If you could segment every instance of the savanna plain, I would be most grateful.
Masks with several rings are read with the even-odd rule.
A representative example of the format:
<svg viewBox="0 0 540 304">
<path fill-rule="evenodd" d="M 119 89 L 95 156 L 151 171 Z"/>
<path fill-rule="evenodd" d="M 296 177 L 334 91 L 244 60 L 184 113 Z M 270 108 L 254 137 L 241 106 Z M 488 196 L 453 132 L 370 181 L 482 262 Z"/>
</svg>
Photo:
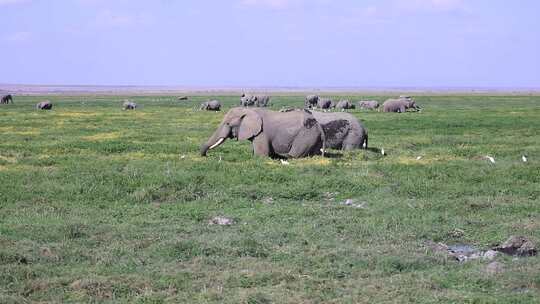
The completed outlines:
<svg viewBox="0 0 540 304">
<path fill-rule="evenodd" d="M 375 149 L 350 152 L 332 151 L 332 156 L 282 161 L 252 156 L 249 142 L 228 141 L 202 158 L 198 149 L 218 125 L 227 110 L 238 104 L 238 97 L 220 96 L 225 110 L 217 113 L 198 110 L 198 105 L 209 97 L 199 96 L 178 102 L 174 96 L 50 96 L 44 97 L 16 96 L 14 105 L 0 105 L 0 303 L 62 302 L 179 303 L 540 303 L 540 257 L 515 257 L 500 254 L 495 259 L 505 267 L 497 273 L 486 272 L 487 261 L 479 259 L 462 263 L 430 248 L 431 243 L 465 244 L 486 250 L 516 234 L 540 243 L 540 96 L 422 96 L 415 98 L 424 110 L 419 113 L 384 113 L 356 110 L 351 111 L 368 127 L 370 148 L 385 149 L 385 157 Z M 273 109 L 303 106 L 303 96 L 273 96 Z M 233 225 L 224 226 L 208 224 L 215 215 L 234 219 Z M 55 103 L 52 111 L 36 111 L 34 105 L 45 98 Z M 121 111 L 121 102 L 128 97 L 140 105 L 136 111 Z M 386 97 L 346 96 L 352 100 L 374 98 L 383 101 Z M 495 164 L 485 159 L 486 155 L 493 156 Z M 342 203 L 350 199 L 354 205 Z"/>
</svg>

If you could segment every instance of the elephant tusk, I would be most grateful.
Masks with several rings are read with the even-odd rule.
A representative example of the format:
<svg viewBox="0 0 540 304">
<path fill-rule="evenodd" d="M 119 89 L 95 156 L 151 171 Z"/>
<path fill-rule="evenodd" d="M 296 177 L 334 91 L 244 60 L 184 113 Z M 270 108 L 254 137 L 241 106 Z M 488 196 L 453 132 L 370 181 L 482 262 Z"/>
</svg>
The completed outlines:
<svg viewBox="0 0 540 304">
<path fill-rule="evenodd" d="M 226 139 L 223 138 L 221 138 L 213 145 L 208 149 L 213 149 L 218 146 Z"/>
</svg>

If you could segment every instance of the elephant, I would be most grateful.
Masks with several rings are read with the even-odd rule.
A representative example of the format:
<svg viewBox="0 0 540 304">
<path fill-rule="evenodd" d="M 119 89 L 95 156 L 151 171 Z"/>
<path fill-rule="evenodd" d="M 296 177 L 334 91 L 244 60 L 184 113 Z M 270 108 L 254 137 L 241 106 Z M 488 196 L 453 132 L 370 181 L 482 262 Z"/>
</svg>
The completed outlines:
<svg viewBox="0 0 540 304">
<path fill-rule="evenodd" d="M 306 95 L 304 107 L 307 109 L 311 109 L 312 108 L 317 107 L 318 103 L 320 97 L 317 95 L 308 95 L 307 97 Z"/>
<path fill-rule="evenodd" d="M 252 144 L 254 155 L 275 158 L 297 158 L 324 154 L 325 144 L 324 133 L 322 128 L 310 112 L 306 111 L 297 111 L 279 112 L 262 109 L 237 107 L 228 111 L 220 125 L 210 138 L 201 147 L 201 155 L 206 156 L 208 151 L 221 145 L 226 139 L 249 140 Z"/>
<path fill-rule="evenodd" d="M 374 110 L 379 108 L 379 102 L 375 100 L 364 100 L 358 102 L 358 107 L 362 109 L 365 109 Z"/>
<path fill-rule="evenodd" d="M 255 100 L 253 95 L 246 95 L 245 93 L 241 95 L 240 101 L 240 105 L 244 107 L 253 106 L 255 105 Z"/>
<path fill-rule="evenodd" d="M 200 110 L 215 111 L 220 111 L 221 109 L 221 103 L 217 100 L 212 100 L 204 102 L 200 106 Z"/>
<path fill-rule="evenodd" d="M 267 107 L 271 105 L 270 100 L 270 96 L 264 95 L 258 95 L 254 97 L 256 98 L 255 102 L 257 107 Z"/>
<path fill-rule="evenodd" d="M 368 134 L 367 130 L 359 120 L 353 115 L 349 113 L 342 113 L 338 112 L 330 113 L 321 112 L 317 111 L 313 111 L 312 114 L 320 125 L 322 126 L 325 136 L 326 141 L 325 144 L 327 148 L 346 150 L 360 149 L 361 148 L 368 149 Z"/>
<path fill-rule="evenodd" d="M 3 96 L 0 100 L 0 104 L 9 104 L 11 102 L 13 105 L 13 96 L 10 94 Z"/>
<path fill-rule="evenodd" d="M 43 110 L 51 110 L 53 106 L 53 105 L 50 101 L 46 100 L 46 101 L 39 102 L 36 106 L 36 109 Z"/>
<path fill-rule="evenodd" d="M 409 97 L 409 98 L 390 99 L 386 100 L 383 104 L 383 112 L 392 112 L 403 113 L 407 111 L 409 109 L 413 109 L 417 111 L 421 110 L 420 106 L 417 105 L 415 100 L 414 99 Z"/>
<path fill-rule="evenodd" d="M 348 100 L 342 100 L 338 102 L 336 106 L 336 109 L 341 109 L 342 111 L 350 109 L 355 109 L 356 107 L 353 103 Z"/>
<path fill-rule="evenodd" d="M 328 110 L 334 107 L 335 107 L 335 105 L 333 101 L 331 99 L 327 98 L 319 98 L 317 105 L 317 107 L 324 110 Z"/>
<path fill-rule="evenodd" d="M 240 105 L 244 106 L 245 107 L 249 106 L 264 107 L 270 106 L 270 97 L 266 95 L 250 95 L 242 94 L 241 99 Z"/>
<path fill-rule="evenodd" d="M 136 103 L 128 100 L 126 100 L 125 102 L 124 100 L 123 106 L 123 110 L 134 110 L 138 107 Z"/>
</svg>

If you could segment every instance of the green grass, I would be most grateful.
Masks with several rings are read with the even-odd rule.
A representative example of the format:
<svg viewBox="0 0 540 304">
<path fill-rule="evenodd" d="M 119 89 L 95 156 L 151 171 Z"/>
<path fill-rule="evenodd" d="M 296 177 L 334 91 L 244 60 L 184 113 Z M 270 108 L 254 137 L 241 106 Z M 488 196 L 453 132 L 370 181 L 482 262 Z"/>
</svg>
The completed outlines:
<svg viewBox="0 0 540 304">
<path fill-rule="evenodd" d="M 279 161 L 251 156 L 250 143 L 229 141 L 203 158 L 199 156 L 199 146 L 214 131 L 224 114 L 196 110 L 205 97 L 195 97 L 189 102 L 177 102 L 174 97 L 132 97 L 142 108 L 131 112 L 121 110 L 122 97 L 48 97 L 56 106 L 51 112 L 33 110 L 36 102 L 46 97 L 15 97 L 15 105 L 0 106 L 0 303 L 43 302 L 214 303 L 537 303 L 540 296 L 540 258 L 497 257 L 505 266 L 505 273 L 490 276 L 485 273 L 486 261 L 474 261 L 461 264 L 428 249 L 425 242 L 466 243 L 485 249 L 513 235 L 524 235 L 540 243 L 540 97 L 441 96 L 416 98 L 425 110 L 421 113 L 395 114 L 355 111 L 369 130 L 371 147 L 384 148 L 388 156 L 369 151 L 340 153 L 342 157 L 327 159 L 318 157 L 292 161 L 285 167 Z M 303 105 L 303 97 L 274 97 L 274 108 Z M 233 218 L 236 224 L 226 227 L 207 224 L 210 218 L 220 215 Z M 349 198 L 365 203 L 364 209 L 345 206 L 340 203 Z M 236 97 L 221 97 L 226 110 L 238 103 Z M 495 166 L 480 157 L 490 155 L 496 158 Z M 529 155 L 529 163 L 521 163 L 521 154 Z M 452 233 L 455 228 L 465 231 L 463 235 Z"/>
</svg>

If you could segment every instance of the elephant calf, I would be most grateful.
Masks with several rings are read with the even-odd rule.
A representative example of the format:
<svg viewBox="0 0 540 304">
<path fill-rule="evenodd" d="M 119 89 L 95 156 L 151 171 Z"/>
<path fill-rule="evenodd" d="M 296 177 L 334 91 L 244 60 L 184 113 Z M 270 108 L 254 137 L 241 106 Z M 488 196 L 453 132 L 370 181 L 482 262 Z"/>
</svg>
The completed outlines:
<svg viewBox="0 0 540 304">
<path fill-rule="evenodd" d="M 252 144 L 254 154 L 260 156 L 294 158 L 305 157 L 324 153 L 325 144 L 323 130 L 312 114 L 306 111 L 299 111 L 279 112 L 261 109 L 240 107 L 229 110 L 215 132 L 201 148 L 201 155 L 205 157 L 208 151 L 221 145 L 226 139 L 249 140 Z"/>
<path fill-rule="evenodd" d="M 353 115 L 349 113 L 328 113 L 313 111 L 312 113 L 316 120 L 322 127 L 325 134 L 326 146 L 328 148 L 344 150 L 350 150 L 363 148 L 368 149 L 368 134 L 367 130 L 359 120 Z"/>
<path fill-rule="evenodd" d="M 378 109 L 379 107 L 379 102 L 375 100 L 362 100 L 364 101 L 359 101 L 358 104 L 359 108 L 363 109 L 374 110 Z"/>
<path fill-rule="evenodd" d="M 421 110 L 420 106 L 417 105 L 415 100 L 413 98 L 409 97 L 402 97 L 404 98 L 394 99 L 390 99 L 386 100 L 383 104 L 383 112 L 392 112 L 403 113 L 407 111 L 408 109 L 412 109 L 417 111 Z"/>
<path fill-rule="evenodd" d="M 13 96 L 10 94 L 3 96 L 0 100 L 0 104 L 9 104 L 11 102 L 13 105 Z"/>
<path fill-rule="evenodd" d="M 342 100 L 338 102 L 336 106 L 336 109 L 339 109 L 343 111 L 346 110 L 351 109 L 355 109 L 356 107 L 353 103 L 348 100 Z"/>
<path fill-rule="evenodd" d="M 36 106 L 36 109 L 43 110 L 51 110 L 53 106 L 53 105 L 50 101 L 46 100 L 46 101 L 39 102 Z"/>
<path fill-rule="evenodd" d="M 123 110 L 134 110 L 138 107 L 136 103 L 131 101 L 126 101 L 128 100 L 124 101 L 123 106 Z"/>
<path fill-rule="evenodd" d="M 212 100 L 204 102 L 200 106 L 200 110 L 215 111 L 220 111 L 221 109 L 221 103 L 217 100 Z"/>
</svg>

